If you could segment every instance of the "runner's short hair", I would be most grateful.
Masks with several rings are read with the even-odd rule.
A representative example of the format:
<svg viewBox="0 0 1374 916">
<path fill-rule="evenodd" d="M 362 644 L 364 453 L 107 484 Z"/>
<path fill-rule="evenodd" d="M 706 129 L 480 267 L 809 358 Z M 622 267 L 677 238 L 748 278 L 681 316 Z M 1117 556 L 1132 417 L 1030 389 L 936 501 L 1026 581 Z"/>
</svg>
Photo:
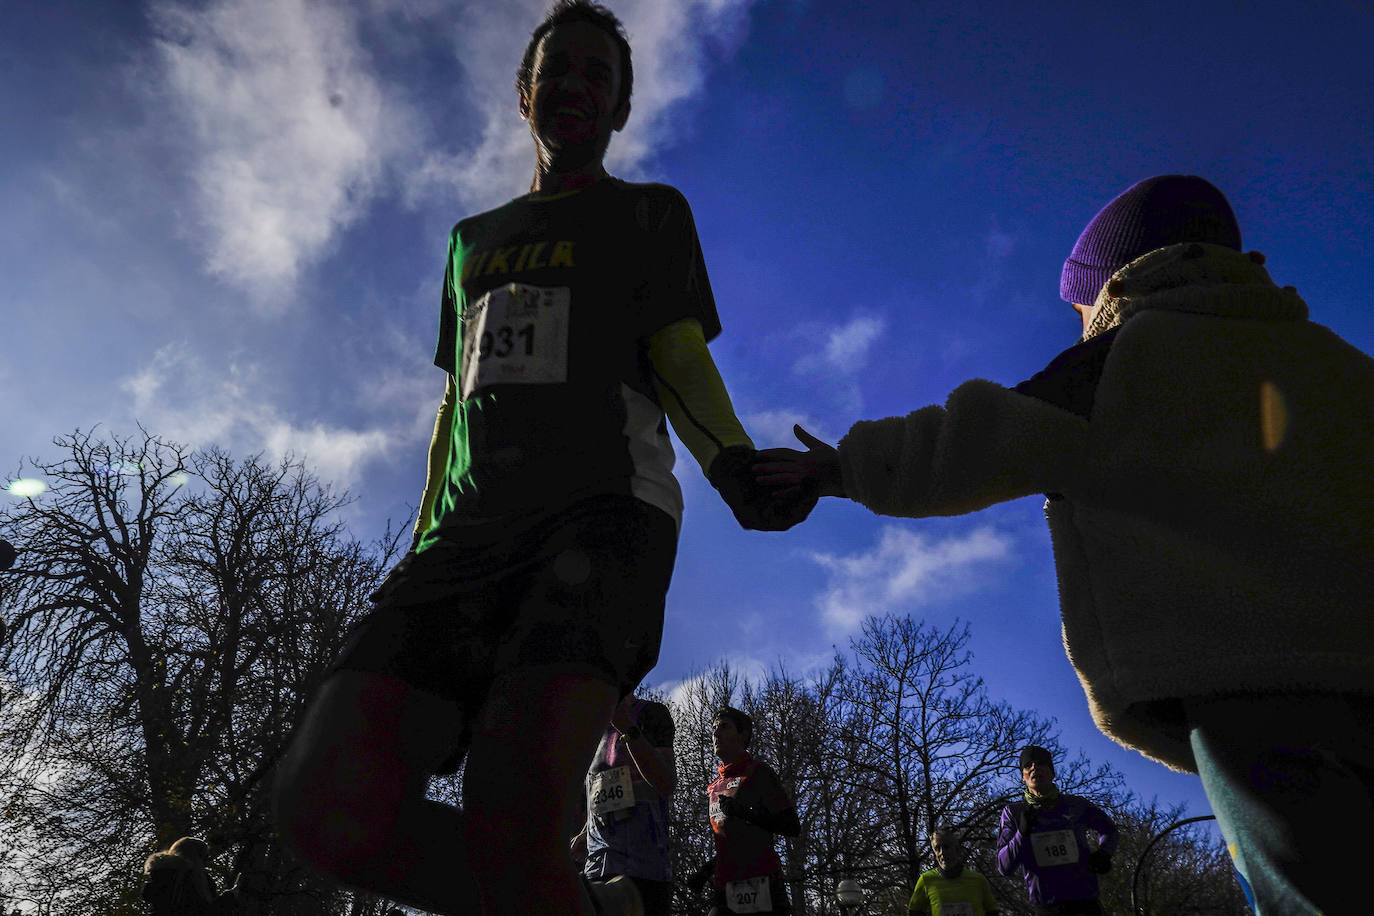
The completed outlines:
<svg viewBox="0 0 1374 916">
<path fill-rule="evenodd" d="M 712 717 L 713 724 L 723 720 L 731 721 L 737 730 L 744 735 L 744 741 L 746 748 L 752 739 L 753 725 L 752 719 L 747 713 L 727 705 L 719 708 Z"/>
<path fill-rule="evenodd" d="M 958 845 L 962 845 L 963 841 L 963 837 L 961 831 L 954 827 L 948 824 L 939 824 L 929 834 L 928 841 L 933 843 L 934 838 L 938 835 L 942 835 L 954 839 Z"/>
<path fill-rule="evenodd" d="M 174 854 L 189 857 L 195 857 L 202 861 L 209 861 L 209 847 L 205 840 L 197 837 L 186 836 L 179 839 L 172 844 L 168 851 Z"/>
<path fill-rule="evenodd" d="M 527 46 L 517 75 L 516 86 L 521 95 L 528 97 L 532 88 L 534 59 L 540 42 L 551 30 L 559 25 L 575 22 L 586 22 L 606 32 L 615 42 L 620 52 L 621 82 L 617 110 L 624 106 L 631 97 L 633 74 L 630 45 L 622 23 L 607 7 L 589 0 L 557 0 L 544 19 L 535 29 Z"/>
<path fill-rule="evenodd" d="M 167 870 L 188 871 L 195 866 L 182 855 L 164 851 L 151 854 L 145 861 L 143 871 L 145 875 L 151 875 L 154 871 Z"/>
</svg>

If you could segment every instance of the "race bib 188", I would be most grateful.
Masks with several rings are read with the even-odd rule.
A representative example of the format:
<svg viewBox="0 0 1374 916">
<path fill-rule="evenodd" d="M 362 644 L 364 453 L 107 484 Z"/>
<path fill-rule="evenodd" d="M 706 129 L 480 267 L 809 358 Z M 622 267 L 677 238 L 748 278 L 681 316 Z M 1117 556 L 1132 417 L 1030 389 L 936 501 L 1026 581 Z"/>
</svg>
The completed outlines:
<svg viewBox="0 0 1374 916">
<path fill-rule="evenodd" d="M 604 816 L 613 812 L 633 807 L 635 803 L 632 781 L 628 766 L 622 766 L 596 773 L 590 784 L 588 803 L 595 816 Z"/>
<path fill-rule="evenodd" d="M 742 914 L 771 912 L 773 908 L 769 880 L 767 876 L 728 882 L 726 886 L 727 904 L 732 913 Z"/>
<path fill-rule="evenodd" d="M 1031 834 L 1031 843 L 1036 864 L 1041 867 L 1071 864 L 1078 861 L 1078 848 L 1074 832 L 1067 830 L 1036 832 Z"/>
<path fill-rule="evenodd" d="M 489 291 L 462 312 L 463 335 L 460 374 L 460 397 L 465 399 L 478 389 L 497 384 L 546 384 L 566 382 L 570 291 L 567 287 L 549 288 L 510 283 Z"/>
</svg>

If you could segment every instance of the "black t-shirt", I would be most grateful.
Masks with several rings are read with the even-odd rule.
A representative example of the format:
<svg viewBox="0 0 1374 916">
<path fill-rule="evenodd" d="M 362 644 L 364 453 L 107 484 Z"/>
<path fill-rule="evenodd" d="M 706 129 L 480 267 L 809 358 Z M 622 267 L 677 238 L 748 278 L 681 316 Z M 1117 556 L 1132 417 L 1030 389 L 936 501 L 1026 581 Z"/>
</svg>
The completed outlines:
<svg viewBox="0 0 1374 916">
<path fill-rule="evenodd" d="M 609 177 L 578 191 L 547 197 L 529 195 L 459 223 L 451 233 L 435 364 L 455 376 L 459 398 L 451 428 L 448 472 L 435 509 L 437 531 L 549 512 L 592 494 L 633 494 L 680 518 L 681 497 L 671 473 L 672 454 L 648 359 L 647 338 L 668 324 L 686 318 L 699 319 L 708 340 L 721 330 L 690 208 L 681 193 L 666 185 L 628 183 Z"/>
</svg>

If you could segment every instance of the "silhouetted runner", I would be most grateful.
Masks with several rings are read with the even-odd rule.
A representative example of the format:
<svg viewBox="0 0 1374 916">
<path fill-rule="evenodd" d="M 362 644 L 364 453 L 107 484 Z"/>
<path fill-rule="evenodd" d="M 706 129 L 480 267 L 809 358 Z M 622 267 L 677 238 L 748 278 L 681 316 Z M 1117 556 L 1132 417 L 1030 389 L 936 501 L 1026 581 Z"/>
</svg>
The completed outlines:
<svg viewBox="0 0 1374 916">
<path fill-rule="evenodd" d="M 805 516 L 816 497 L 777 501 L 752 480 L 753 446 L 737 419 L 705 345 L 721 328 L 690 210 L 682 194 L 667 185 L 627 183 L 606 174 L 602 161 L 611 136 L 629 118 L 632 75 L 629 45 L 615 16 L 590 2 L 559 2 L 533 34 L 517 79 L 519 113 L 529 121 L 536 157 L 531 193 L 459 222 L 449 237 L 435 363 L 447 374 L 413 548 L 387 578 L 312 702 L 281 766 L 275 798 L 283 835 L 304 860 L 341 882 L 439 913 L 549 914 L 640 911 L 639 894 L 628 879 L 596 884 L 596 904 L 588 898 L 567 856 L 566 839 L 577 831 L 579 785 L 614 707 L 656 663 L 682 505 L 663 412 L 745 527 L 784 528 Z M 465 760 L 462 811 L 425 800 L 427 779 Z"/>
</svg>

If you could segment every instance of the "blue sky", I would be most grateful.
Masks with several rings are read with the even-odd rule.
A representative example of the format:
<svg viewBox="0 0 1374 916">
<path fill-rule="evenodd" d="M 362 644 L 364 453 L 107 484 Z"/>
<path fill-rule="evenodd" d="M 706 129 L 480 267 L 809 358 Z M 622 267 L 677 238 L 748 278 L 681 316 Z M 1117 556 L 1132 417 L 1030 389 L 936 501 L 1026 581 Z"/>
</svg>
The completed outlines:
<svg viewBox="0 0 1374 916">
<path fill-rule="evenodd" d="M 1367 352 L 1374 348 L 1366 280 L 1374 221 L 1374 104 L 1368 60 L 1374 17 L 1368 2 L 1154 4 L 775 0 L 618 0 L 636 52 L 634 111 L 608 162 L 622 178 L 675 183 L 692 202 L 725 329 L 712 349 L 747 427 L 761 447 L 788 443 L 796 420 L 833 441 L 858 419 L 898 415 L 939 400 L 968 377 L 1020 382 L 1078 337 L 1078 316 L 1057 298 L 1058 270 L 1084 223 L 1113 195 L 1152 173 L 1201 173 L 1231 198 L 1248 247 L 1264 251 L 1276 282 L 1295 285 L 1321 321 Z M 365 538 L 391 519 L 410 525 L 443 376 L 431 365 L 446 234 L 456 219 L 524 192 L 532 169 L 531 144 L 516 111 L 513 71 L 545 0 L 199 0 L 192 2 L 18 0 L 0 8 L 0 305 L 9 344 L 0 372 L 7 410 L 0 448 L 5 472 L 76 426 L 131 433 L 135 423 L 190 445 L 222 444 L 238 454 L 294 452 L 358 496 L 348 521 Z M 1096 732 L 1060 642 L 1056 588 L 1039 497 L 960 519 L 881 520 L 856 505 L 827 500 L 805 526 L 783 535 L 742 532 L 679 447 L 687 511 L 660 663 L 648 682 L 667 686 L 724 657 L 747 673 L 781 659 L 795 672 L 824 661 L 868 612 L 970 620 L 977 664 L 993 695 L 1059 719 L 1066 745 L 1123 769 L 1136 791 L 1208 811 L 1199 784 L 1118 748 Z"/>
</svg>

